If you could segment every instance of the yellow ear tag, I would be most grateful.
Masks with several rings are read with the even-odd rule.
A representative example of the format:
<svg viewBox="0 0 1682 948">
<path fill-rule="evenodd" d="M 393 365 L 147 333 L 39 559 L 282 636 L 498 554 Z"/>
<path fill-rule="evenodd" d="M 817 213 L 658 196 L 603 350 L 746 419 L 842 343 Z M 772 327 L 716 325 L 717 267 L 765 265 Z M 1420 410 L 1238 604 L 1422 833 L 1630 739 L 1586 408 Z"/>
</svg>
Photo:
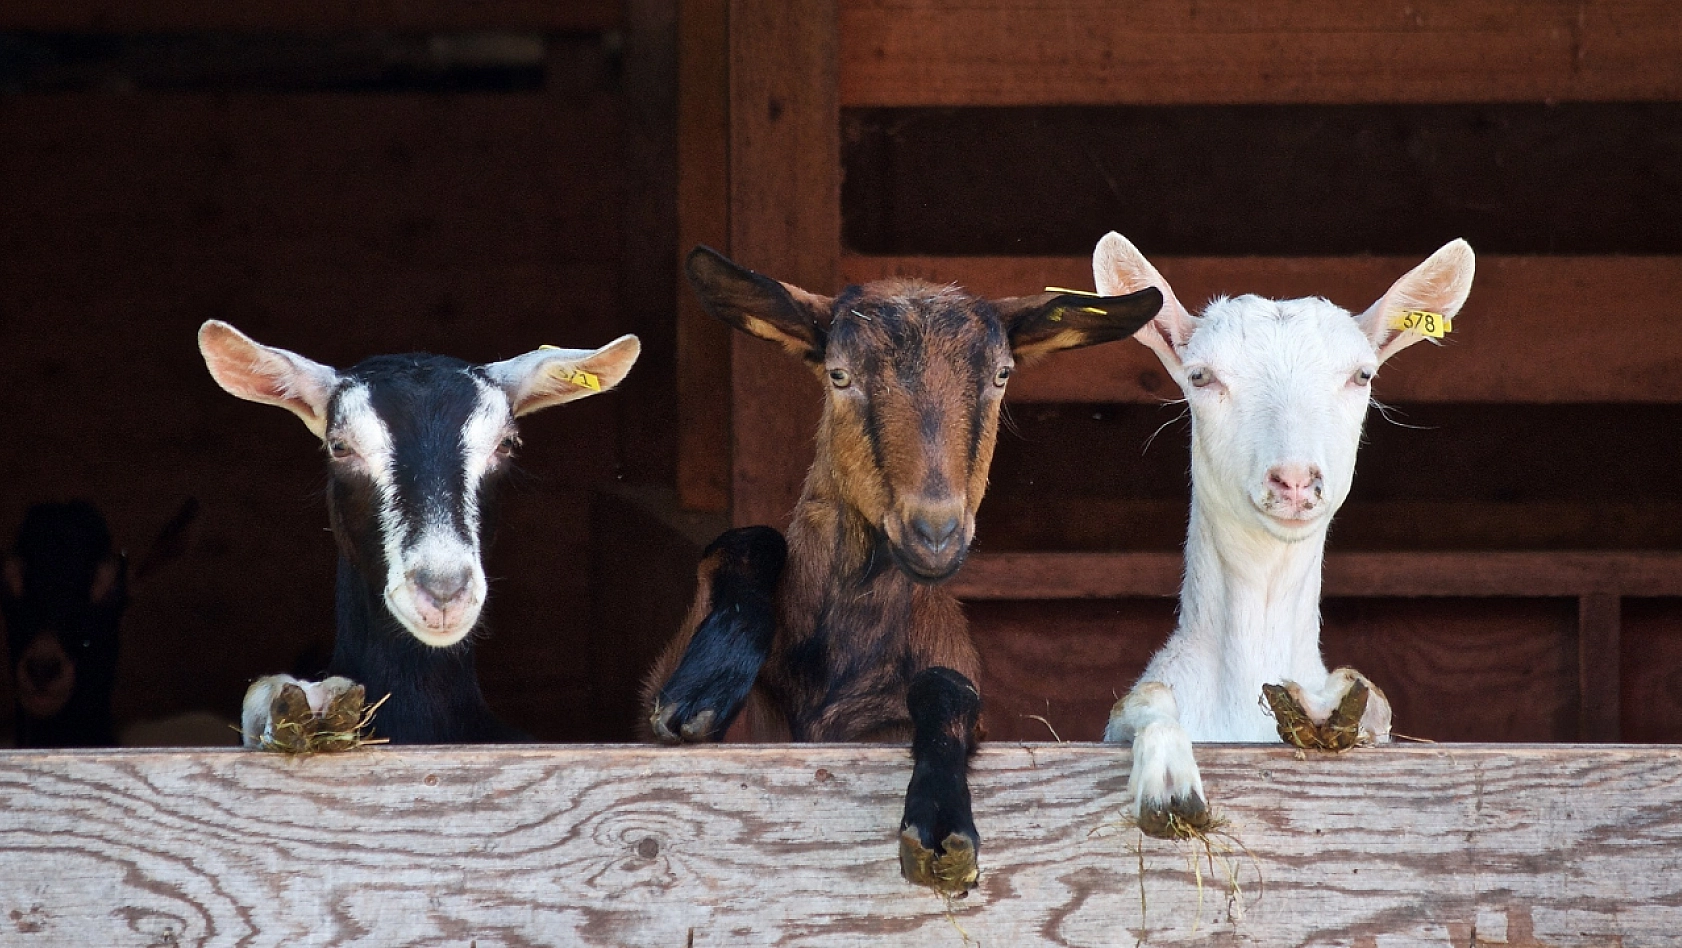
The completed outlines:
<svg viewBox="0 0 1682 948">
<path fill-rule="evenodd" d="M 1433 339 L 1441 339 L 1446 334 L 1452 331 L 1452 319 L 1441 314 L 1418 310 L 1411 310 L 1400 313 L 1389 320 L 1388 327 L 1395 330 L 1412 331 Z"/>
<path fill-rule="evenodd" d="M 572 369 L 568 375 L 564 376 L 563 380 L 597 392 L 602 391 L 599 377 L 592 373 L 579 369 Z M 545 344 L 539 346 L 539 350 L 560 351 L 560 347 Z"/>
</svg>

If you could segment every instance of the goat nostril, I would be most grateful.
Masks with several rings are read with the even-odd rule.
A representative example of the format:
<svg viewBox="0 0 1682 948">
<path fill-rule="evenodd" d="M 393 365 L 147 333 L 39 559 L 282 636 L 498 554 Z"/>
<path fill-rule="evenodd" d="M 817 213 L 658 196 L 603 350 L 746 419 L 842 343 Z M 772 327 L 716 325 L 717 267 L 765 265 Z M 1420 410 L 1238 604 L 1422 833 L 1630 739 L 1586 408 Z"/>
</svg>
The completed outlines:
<svg viewBox="0 0 1682 948">
<path fill-rule="evenodd" d="M 921 517 L 913 519 L 912 526 L 919 538 L 933 551 L 940 552 L 957 532 L 960 523 L 958 518 L 954 516 L 937 522 Z"/>
<path fill-rule="evenodd" d="M 469 569 L 435 571 L 425 569 L 415 572 L 414 583 L 418 588 L 440 606 L 450 603 L 459 597 L 469 584 L 471 576 Z"/>
</svg>

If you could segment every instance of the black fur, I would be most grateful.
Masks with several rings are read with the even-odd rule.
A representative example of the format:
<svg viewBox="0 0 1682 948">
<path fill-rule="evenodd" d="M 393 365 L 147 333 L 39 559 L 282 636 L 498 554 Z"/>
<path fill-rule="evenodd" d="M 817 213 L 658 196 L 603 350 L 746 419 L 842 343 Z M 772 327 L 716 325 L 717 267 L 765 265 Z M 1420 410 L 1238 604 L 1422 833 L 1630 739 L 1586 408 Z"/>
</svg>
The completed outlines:
<svg viewBox="0 0 1682 948">
<path fill-rule="evenodd" d="M 705 739 L 719 742 L 741 710 L 767 656 L 775 626 L 775 592 L 786 558 L 786 544 L 780 532 L 766 526 L 733 529 L 721 535 L 703 552 L 703 561 L 714 562 L 710 592 L 711 611 L 696 629 L 681 663 L 658 695 L 658 703 L 664 714 L 655 731 L 661 739 L 676 739 L 672 724 L 695 721 L 705 711 L 713 711 Z M 658 734 L 663 725 L 668 734 Z"/>
<path fill-rule="evenodd" d="M 84 501 L 38 504 L 28 510 L 12 549 L 11 560 L 23 575 L 22 595 L 15 595 L 9 583 L 0 583 L 0 608 L 5 616 L 10 672 L 14 677 L 13 692 L 19 689 L 17 677 L 31 672 L 21 664 L 32 645 L 50 646 L 55 639 L 75 678 L 67 701 L 57 712 L 45 717 L 32 716 L 19 700 L 15 710 L 16 745 L 23 748 L 112 746 L 116 741 L 110 704 L 118 663 L 120 617 L 127 603 L 126 566 L 113 550 L 108 526 L 99 511 Z M 91 597 L 96 574 L 104 562 L 115 565 L 116 581 L 97 602 Z"/>
<path fill-rule="evenodd" d="M 968 761 L 976 746 L 975 734 L 980 712 L 980 696 L 975 686 L 964 676 L 948 668 L 936 666 L 922 670 L 912 679 L 907 696 L 907 705 L 913 725 L 912 752 L 915 767 L 907 790 L 901 831 L 914 827 L 925 849 L 940 853 L 948 834 L 965 835 L 979 853 L 979 835 L 973 821 L 967 775 Z"/>
</svg>

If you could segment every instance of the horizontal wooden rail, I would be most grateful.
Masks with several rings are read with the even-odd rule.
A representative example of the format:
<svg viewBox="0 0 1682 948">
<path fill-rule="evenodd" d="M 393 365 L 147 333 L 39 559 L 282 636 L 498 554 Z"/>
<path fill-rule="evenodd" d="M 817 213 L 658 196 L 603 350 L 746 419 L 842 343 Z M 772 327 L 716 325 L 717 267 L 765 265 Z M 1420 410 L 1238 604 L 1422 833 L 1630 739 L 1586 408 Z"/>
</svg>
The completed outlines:
<svg viewBox="0 0 1682 948">
<path fill-rule="evenodd" d="M 1632 596 L 1682 596 L 1682 553 L 1633 551 L 1494 552 L 1490 551 L 1333 553 L 1325 557 L 1324 595 L 1334 597 L 1577 597 L 1593 594 Z M 1000 552 L 974 555 L 948 586 L 961 598 L 977 600 L 1167 597 L 1178 595 L 1183 566 L 1180 552 Z"/>
<path fill-rule="evenodd" d="M 1377 396 L 1391 402 L 1543 403 L 1682 403 L 1682 374 L 1674 371 L 1677 353 L 1682 353 L 1682 320 L 1673 319 L 1674 300 L 1682 298 L 1682 257 L 1593 257 L 1481 256 L 1467 310 L 1439 352 L 1409 352 L 1379 376 Z M 1327 258 L 1199 257 L 1154 260 L 1183 303 L 1196 310 L 1213 296 L 1252 293 L 1270 297 L 1323 296 L 1358 313 L 1420 259 L 1368 257 Z M 1151 402 L 1180 396 L 1151 353 L 1139 345 L 1111 345 L 1060 354 L 1018 375 L 1010 397 L 1025 402 Z M 847 283 L 898 275 L 953 282 L 987 295 L 1017 295 L 1051 285 L 1090 289 L 1093 283 L 1089 257 L 884 257 L 848 255 L 841 262 Z"/>
<path fill-rule="evenodd" d="M 1380 0 L 1353 4 L 1339 0 L 1240 0 L 1212 3 L 1142 0 L 1119 6 L 1109 0 L 841 0 L 840 94 L 842 106 L 996 106 L 1058 104 L 1113 104 L 1628 101 L 1682 99 L 1682 8 L 1665 0 Z"/>
<path fill-rule="evenodd" d="M 829 746 L 420 748 L 303 759 L 239 752 L 0 752 L 0 943 L 8 945 L 499 945 L 704 946 L 783 945 L 1087 946 L 1180 944 L 1636 946 L 1670 944 L 1682 914 L 1682 747 L 1396 746 L 1300 760 L 1284 746 L 1203 746 L 1203 778 L 1234 839 L 1202 847 L 1145 839 L 1122 827 L 1118 813 L 1129 765 L 1128 750 L 1102 746 L 993 744 L 976 755 L 972 778 L 984 869 L 979 890 L 951 905 L 898 879 L 894 837 L 910 765 L 904 747 Z"/>
<path fill-rule="evenodd" d="M 620 3 L 610 0 L 576 0 L 560 3 L 549 0 L 471 0 L 243 0 L 234 4 L 217 0 L 175 0 L 169 3 L 116 0 L 9 0 L 0 7 L 0 29 L 114 32 L 170 32 L 206 30 L 303 31 L 332 30 L 522 30 L 595 31 L 618 28 L 624 19 Z"/>
</svg>

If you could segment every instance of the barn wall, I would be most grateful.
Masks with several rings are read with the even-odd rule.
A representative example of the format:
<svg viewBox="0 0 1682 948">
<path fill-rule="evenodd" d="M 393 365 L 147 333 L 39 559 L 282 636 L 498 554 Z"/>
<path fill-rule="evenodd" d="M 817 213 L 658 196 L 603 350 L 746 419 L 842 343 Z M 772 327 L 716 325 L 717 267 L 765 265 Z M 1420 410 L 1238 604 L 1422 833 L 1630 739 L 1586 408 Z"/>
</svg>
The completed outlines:
<svg viewBox="0 0 1682 948">
<path fill-rule="evenodd" d="M 251 676 L 295 667 L 316 671 L 331 639 L 332 547 L 320 490 L 324 482 L 318 446 L 291 415 L 226 396 L 205 373 L 193 336 L 203 319 L 226 319 L 259 339 L 341 366 L 383 351 L 431 350 L 480 361 L 508 357 L 542 344 L 598 345 L 627 330 L 642 333 L 648 351 L 622 391 L 532 417 L 487 566 L 494 585 L 480 667 L 489 701 L 512 722 L 547 740 L 589 738 L 591 675 L 581 651 L 589 633 L 589 492 L 623 477 L 658 477 L 672 465 L 670 413 L 670 301 L 627 292 L 637 276 L 670 264 L 660 192 L 642 179 L 659 172 L 658 159 L 628 160 L 626 150 L 657 139 L 660 103 L 632 102 L 627 80 L 662 68 L 633 57 L 666 55 L 638 30 L 660 31 L 659 4 L 645 4 L 630 34 L 606 27 L 535 35 L 547 46 L 538 84 L 509 90 L 264 88 L 261 82 L 171 90 L 0 93 L 0 251 L 0 398 L 8 428 L 0 463 L 0 532 L 9 533 L 32 501 L 85 496 L 106 510 L 120 544 L 137 553 L 187 496 L 202 504 L 189 552 L 137 592 L 127 620 L 116 710 L 124 721 L 197 707 L 231 713 Z M 0 732 L 13 705 L 0 683 Z"/>
</svg>

